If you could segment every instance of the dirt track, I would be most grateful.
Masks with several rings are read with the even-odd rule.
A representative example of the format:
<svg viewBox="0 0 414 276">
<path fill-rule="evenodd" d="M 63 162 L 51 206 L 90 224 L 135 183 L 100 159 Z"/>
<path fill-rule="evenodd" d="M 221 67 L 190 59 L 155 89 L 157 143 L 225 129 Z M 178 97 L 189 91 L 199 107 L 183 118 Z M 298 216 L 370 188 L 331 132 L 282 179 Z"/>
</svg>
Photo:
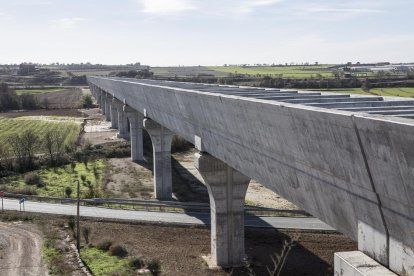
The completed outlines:
<svg viewBox="0 0 414 276">
<path fill-rule="evenodd" d="M 35 224 L 19 223 L 0 223 L 0 275 L 7 276 L 11 276 L 20 275 L 25 276 L 36 275 L 48 275 L 48 271 L 42 260 L 41 253 L 42 237 Z"/>
</svg>

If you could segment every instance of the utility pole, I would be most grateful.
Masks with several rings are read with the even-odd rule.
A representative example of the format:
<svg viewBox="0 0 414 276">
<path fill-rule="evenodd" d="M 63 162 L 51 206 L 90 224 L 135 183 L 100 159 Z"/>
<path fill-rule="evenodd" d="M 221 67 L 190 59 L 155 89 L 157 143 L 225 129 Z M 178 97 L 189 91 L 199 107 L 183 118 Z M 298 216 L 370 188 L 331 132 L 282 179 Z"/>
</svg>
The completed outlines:
<svg viewBox="0 0 414 276">
<path fill-rule="evenodd" d="M 80 218 L 79 220 L 80 214 L 80 184 L 79 180 L 75 180 L 77 181 L 77 236 L 77 250 L 80 255 Z"/>
</svg>

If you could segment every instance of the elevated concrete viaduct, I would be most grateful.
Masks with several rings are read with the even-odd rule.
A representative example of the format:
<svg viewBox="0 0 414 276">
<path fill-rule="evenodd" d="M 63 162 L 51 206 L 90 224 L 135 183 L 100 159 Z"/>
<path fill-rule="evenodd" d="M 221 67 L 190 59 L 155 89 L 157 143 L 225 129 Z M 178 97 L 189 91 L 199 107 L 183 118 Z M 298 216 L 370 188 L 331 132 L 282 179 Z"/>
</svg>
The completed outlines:
<svg viewBox="0 0 414 276">
<path fill-rule="evenodd" d="M 141 115 L 133 117 L 143 122 L 136 123 L 148 129 L 154 146 L 155 165 L 162 163 L 157 171 L 154 189 L 158 198 L 171 198 L 171 178 L 170 149 L 172 132 L 178 134 L 196 145 L 200 152 L 195 157 L 195 164 L 205 181 L 209 192 L 211 204 L 212 233 L 211 250 L 213 263 L 220 266 L 239 266 L 244 259 L 243 202 L 249 179 L 254 179 L 358 242 L 359 252 L 335 254 L 336 275 L 344 275 L 349 271 L 359 271 L 359 275 L 364 274 L 357 268 L 380 263 L 384 269 L 403 275 L 414 275 L 414 100 L 285 90 L 117 78 L 88 77 L 91 90 L 104 111 L 108 115 L 107 101 L 102 99 L 113 98 L 123 103 L 126 114 L 131 110 Z M 138 139 L 142 139 L 142 134 L 134 135 Z"/>
</svg>

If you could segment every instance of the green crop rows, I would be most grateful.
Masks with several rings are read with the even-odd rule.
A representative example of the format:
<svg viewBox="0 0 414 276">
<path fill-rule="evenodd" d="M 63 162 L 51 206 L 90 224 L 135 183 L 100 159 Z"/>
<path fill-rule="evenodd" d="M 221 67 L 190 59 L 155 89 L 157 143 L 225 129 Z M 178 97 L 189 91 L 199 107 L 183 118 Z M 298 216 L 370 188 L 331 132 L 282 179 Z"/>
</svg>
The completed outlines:
<svg viewBox="0 0 414 276">
<path fill-rule="evenodd" d="M 262 75 L 279 76 L 287 77 L 304 78 L 314 77 L 319 74 L 323 76 L 331 77 L 332 73 L 327 67 L 319 66 L 305 66 L 307 67 L 299 66 L 273 67 L 269 66 L 254 66 L 250 67 L 232 66 L 218 66 L 214 67 L 209 67 L 209 69 L 222 72 L 234 74 Z M 313 69 L 315 70 L 308 70 Z"/>
</svg>

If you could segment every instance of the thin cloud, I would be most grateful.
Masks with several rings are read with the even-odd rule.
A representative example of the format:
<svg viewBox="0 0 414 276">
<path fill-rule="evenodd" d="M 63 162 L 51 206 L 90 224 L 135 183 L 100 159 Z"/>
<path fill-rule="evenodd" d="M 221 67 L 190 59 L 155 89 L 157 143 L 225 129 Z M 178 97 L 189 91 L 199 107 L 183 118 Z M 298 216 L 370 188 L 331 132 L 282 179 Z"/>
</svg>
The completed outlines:
<svg viewBox="0 0 414 276">
<path fill-rule="evenodd" d="M 234 9 L 234 10 L 236 13 L 247 14 L 252 12 L 258 8 L 275 5 L 276 4 L 281 2 L 284 0 L 254 0 L 256 1 L 251 0 L 249 1 L 244 1 L 239 4 L 238 3 Z"/>
<path fill-rule="evenodd" d="M 54 21 L 58 26 L 66 29 L 70 29 L 75 27 L 78 25 L 82 22 L 83 22 L 87 20 L 84 18 L 77 17 L 73 17 L 71 18 L 62 18 Z"/>
<path fill-rule="evenodd" d="M 142 11 L 149 14 L 158 15 L 178 14 L 187 11 L 197 9 L 195 2 L 191 0 L 138 0 L 142 7 Z"/>
<path fill-rule="evenodd" d="M 356 14 L 376 13 L 385 13 L 385 11 L 376 9 L 371 9 L 351 8 L 340 8 L 320 7 L 314 7 L 312 8 L 308 8 L 304 9 L 305 12 L 310 13 L 337 13 Z"/>
</svg>

